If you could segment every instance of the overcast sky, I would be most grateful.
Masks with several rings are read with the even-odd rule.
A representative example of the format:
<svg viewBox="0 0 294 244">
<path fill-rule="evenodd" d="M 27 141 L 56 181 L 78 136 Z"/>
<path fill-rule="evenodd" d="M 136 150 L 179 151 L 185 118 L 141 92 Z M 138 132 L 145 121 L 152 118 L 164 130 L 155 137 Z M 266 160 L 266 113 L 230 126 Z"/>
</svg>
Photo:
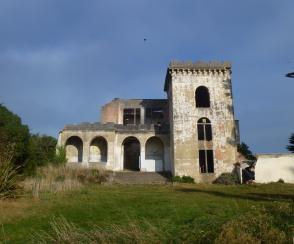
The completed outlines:
<svg viewBox="0 0 294 244">
<path fill-rule="evenodd" d="M 163 85 L 167 66 L 171 60 L 221 60 L 228 60 L 232 62 L 232 78 L 236 118 L 240 120 L 241 140 L 247 143 L 253 151 L 258 153 L 285 152 L 290 134 L 294 132 L 294 79 L 285 78 L 286 73 L 294 70 L 294 0 L 248 0 L 244 1 L 226 0 L 90 0 L 83 1 L 62 0 L 0 0 L 0 102 L 21 117 L 34 133 L 48 134 L 56 137 L 65 124 L 99 121 L 100 106 L 116 97 L 123 98 L 164 98 Z"/>
</svg>

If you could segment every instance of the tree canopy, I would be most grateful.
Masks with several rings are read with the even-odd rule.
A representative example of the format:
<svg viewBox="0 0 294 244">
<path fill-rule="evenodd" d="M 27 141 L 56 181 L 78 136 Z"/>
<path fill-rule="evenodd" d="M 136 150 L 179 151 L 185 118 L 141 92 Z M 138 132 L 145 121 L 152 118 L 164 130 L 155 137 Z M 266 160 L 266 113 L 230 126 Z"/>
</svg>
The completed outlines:
<svg viewBox="0 0 294 244">
<path fill-rule="evenodd" d="M 289 146 L 288 144 L 287 148 L 290 152 L 294 153 L 294 133 L 292 134 L 291 135 L 289 139 Z"/>
<path fill-rule="evenodd" d="M 249 147 L 246 143 L 242 142 L 242 143 L 238 145 L 237 150 L 238 152 L 244 156 L 247 160 L 256 161 L 257 159 L 249 148 Z"/>
<path fill-rule="evenodd" d="M 0 152 L 1 158 L 10 157 L 11 154 L 11 161 L 16 164 L 21 164 L 25 161 L 27 154 L 27 148 L 30 135 L 29 133 L 29 129 L 27 125 L 22 124 L 21 118 L 7 109 L 4 105 L 0 104 Z"/>
</svg>

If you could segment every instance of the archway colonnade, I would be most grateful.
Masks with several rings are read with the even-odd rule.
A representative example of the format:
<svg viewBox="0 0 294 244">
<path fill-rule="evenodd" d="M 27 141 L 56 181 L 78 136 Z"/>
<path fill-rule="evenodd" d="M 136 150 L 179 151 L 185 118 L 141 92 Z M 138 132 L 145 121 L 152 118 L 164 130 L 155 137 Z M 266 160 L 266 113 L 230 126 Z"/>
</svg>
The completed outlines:
<svg viewBox="0 0 294 244">
<path fill-rule="evenodd" d="M 75 135 L 67 137 L 64 143 L 68 163 L 85 164 L 89 164 L 94 163 L 103 165 L 116 170 L 144 171 L 155 172 L 170 170 L 170 168 L 166 165 L 168 150 L 166 143 L 158 136 L 151 135 L 151 136 L 144 138 L 137 137 L 132 135 L 127 135 L 122 137 L 114 143 L 105 137 L 103 136 L 96 136 L 86 142 L 81 136 Z M 109 144 L 113 145 L 110 148 Z M 109 162 L 114 161 L 116 162 Z"/>
</svg>

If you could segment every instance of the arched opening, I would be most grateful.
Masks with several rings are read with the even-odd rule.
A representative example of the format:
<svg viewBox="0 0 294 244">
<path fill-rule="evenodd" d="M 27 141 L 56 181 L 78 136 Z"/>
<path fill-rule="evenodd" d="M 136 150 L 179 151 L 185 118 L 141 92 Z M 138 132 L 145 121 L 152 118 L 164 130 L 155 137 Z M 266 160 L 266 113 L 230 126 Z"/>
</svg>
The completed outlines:
<svg viewBox="0 0 294 244">
<path fill-rule="evenodd" d="M 208 88 L 204 86 L 199 86 L 196 90 L 195 95 L 196 107 L 203 107 L 205 108 L 210 107 L 210 97 Z"/>
<path fill-rule="evenodd" d="M 163 168 L 164 156 L 164 146 L 160 138 L 156 137 L 152 137 L 148 139 L 145 145 L 145 157 L 146 163 L 145 167 L 146 167 L 148 171 L 163 171 L 164 167 Z"/>
<path fill-rule="evenodd" d="M 92 162 L 107 162 L 107 142 L 105 138 L 100 136 L 93 139 L 90 145 L 90 150 L 89 161 Z"/>
<path fill-rule="evenodd" d="M 67 161 L 70 162 L 75 163 L 84 161 L 83 160 L 83 142 L 81 138 L 77 136 L 72 136 L 68 138 L 65 145 L 66 155 Z"/>
<path fill-rule="evenodd" d="M 211 141 L 212 139 L 212 129 L 210 120 L 206 118 L 202 118 L 198 120 L 197 125 L 198 140 Z"/>
<path fill-rule="evenodd" d="M 123 159 L 124 169 L 129 170 L 135 171 L 139 171 L 140 169 L 140 143 L 138 139 L 134 137 L 128 137 L 123 141 L 122 145 L 123 149 Z"/>
</svg>

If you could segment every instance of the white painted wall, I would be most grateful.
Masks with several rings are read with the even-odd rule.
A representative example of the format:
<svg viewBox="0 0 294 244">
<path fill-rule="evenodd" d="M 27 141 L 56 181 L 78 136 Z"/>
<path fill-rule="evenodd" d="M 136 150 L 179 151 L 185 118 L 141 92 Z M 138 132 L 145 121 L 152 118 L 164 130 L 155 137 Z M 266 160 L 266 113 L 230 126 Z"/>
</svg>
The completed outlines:
<svg viewBox="0 0 294 244">
<path fill-rule="evenodd" d="M 144 161 L 141 161 L 141 168 L 140 170 L 144 172 L 159 172 L 163 171 L 163 162 L 162 160 L 158 160 L 148 159 L 150 160 L 145 159 Z"/>
<path fill-rule="evenodd" d="M 294 183 L 294 154 L 259 154 L 261 155 L 257 155 L 258 159 L 255 168 L 255 174 L 256 182 L 260 183 L 264 183 L 275 182 L 281 179 L 288 183 Z"/>
</svg>

